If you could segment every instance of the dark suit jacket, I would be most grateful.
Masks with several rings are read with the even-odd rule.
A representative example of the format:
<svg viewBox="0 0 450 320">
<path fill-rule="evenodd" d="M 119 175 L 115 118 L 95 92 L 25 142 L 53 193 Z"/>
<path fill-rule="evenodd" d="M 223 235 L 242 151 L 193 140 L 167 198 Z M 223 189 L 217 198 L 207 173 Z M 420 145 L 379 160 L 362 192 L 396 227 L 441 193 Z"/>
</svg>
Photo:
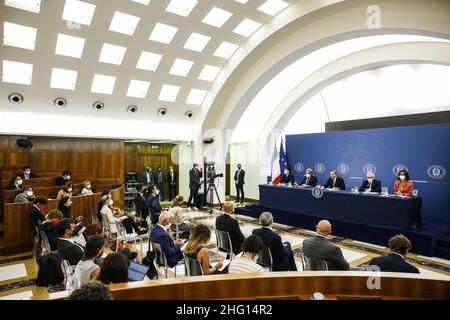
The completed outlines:
<svg viewBox="0 0 450 320">
<path fill-rule="evenodd" d="M 240 229 L 238 221 L 234 219 L 228 214 L 224 214 L 216 217 L 216 229 L 219 230 L 228 232 L 231 240 L 233 253 L 236 254 L 240 253 L 242 244 L 245 238 Z"/>
<path fill-rule="evenodd" d="M 159 223 L 158 222 L 158 217 L 162 210 L 162 208 L 159 201 L 159 198 L 151 194 L 151 195 L 148 196 L 145 203 L 147 208 L 149 208 L 151 213 L 151 220 L 153 224 Z"/>
<path fill-rule="evenodd" d="M 155 178 L 153 174 L 153 172 L 149 172 L 149 177 L 147 177 L 147 172 L 145 171 L 140 174 L 140 182 L 144 184 L 146 186 L 150 186 L 155 184 Z"/>
<path fill-rule="evenodd" d="M 165 174 L 162 170 L 161 172 L 156 172 L 155 175 L 155 184 L 160 184 L 164 185 L 165 181 Z M 159 183 L 158 181 L 158 177 L 160 173 L 162 175 L 162 179 L 161 181 L 163 182 Z"/>
<path fill-rule="evenodd" d="M 189 189 L 193 190 L 197 190 L 200 189 L 200 179 L 201 179 L 203 174 L 199 170 L 195 170 L 193 167 L 189 172 Z"/>
<path fill-rule="evenodd" d="M 18 186 L 18 188 L 13 182 L 11 185 L 10 183 L 6 189 L 9 190 L 22 190 L 22 186 Z"/>
<path fill-rule="evenodd" d="M 37 178 L 41 177 L 40 176 L 34 172 L 32 171 L 29 176 L 30 179 Z M 25 176 L 23 172 L 19 173 L 18 176 L 19 176 L 23 179 L 25 179 Z"/>
<path fill-rule="evenodd" d="M 70 182 L 70 178 L 69 180 L 64 179 L 64 177 L 63 176 L 59 176 L 58 178 L 57 176 L 56 185 L 59 186 L 63 186 L 68 182 Z"/>
<path fill-rule="evenodd" d="M 38 208 L 33 205 L 30 210 L 30 216 L 31 222 L 33 227 L 39 224 L 37 223 L 45 220 L 45 216 Z"/>
<path fill-rule="evenodd" d="M 371 192 L 376 192 L 381 193 L 381 182 L 378 180 L 374 179 L 371 186 Z M 367 187 L 368 189 L 369 182 L 366 180 L 364 180 L 360 188 L 359 189 L 360 192 L 362 192 L 366 190 Z"/>
<path fill-rule="evenodd" d="M 289 175 L 285 175 L 285 174 L 283 175 L 281 180 L 280 183 L 289 183 L 293 184 L 294 182 L 294 177 L 292 173 L 289 173 Z"/>
<path fill-rule="evenodd" d="M 170 267 L 174 267 L 177 263 L 183 259 L 183 256 L 180 247 L 174 243 L 169 234 L 162 228 L 157 224 L 154 229 L 151 231 L 150 238 L 153 241 L 160 244 L 163 251 L 167 259 L 167 262 Z"/>
<path fill-rule="evenodd" d="M 371 260 L 369 265 L 378 266 L 382 272 L 392 272 L 413 273 L 420 273 L 418 269 L 414 266 L 405 261 L 405 259 L 399 255 L 395 253 L 390 253 L 383 256 L 376 257 Z"/>
<path fill-rule="evenodd" d="M 331 242 L 325 238 L 321 236 L 316 235 L 307 239 L 303 243 L 303 251 L 306 256 L 313 259 L 327 261 L 329 270 L 349 270 L 349 266 L 348 262 L 344 258 L 341 249 Z"/>
<path fill-rule="evenodd" d="M 345 183 L 343 179 L 339 177 L 336 177 L 335 187 L 340 189 L 341 190 L 345 190 Z M 329 178 L 324 186 L 324 188 L 333 188 L 333 182 L 331 178 Z"/>
<path fill-rule="evenodd" d="M 317 184 L 317 177 L 312 175 L 309 179 L 307 186 L 308 185 L 312 187 L 315 187 Z M 299 184 L 300 185 L 306 184 L 307 177 L 305 175 Z"/>
<path fill-rule="evenodd" d="M 241 185 L 245 184 L 245 171 L 242 169 L 241 169 L 238 177 L 238 174 L 239 170 L 236 171 L 234 177 L 234 181 L 238 181 L 238 184 L 243 184 Z"/>
<path fill-rule="evenodd" d="M 56 251 L 57 249 L 57 242 L 59 238 L 57 230 L 55 224 L 48 222 L 40 225 L 39 229 L 40 231 L 44 231 L 47 237 L 52 251 Z"/>
<path fill-rule="evenodd" d="M 60 239 L 59 240 L 58 238 L 57 243 L 58 252 L 61 258 L 69 261 L 70 265 L 75 265 L 81 260 L 84 253 L 83 249 L 79 246 L 68 241 Z"/>
<path fill-rule="evenodd" d="M 140 196 L 142 195 L 139 193 L 137 193 L 133 201 L 134 205 L 135 205 L 136 213 L 142 215 L 140 216 L 144 218 L 148 216 L 148 209 L 145 202 L 145 195 Z"/>
<path fill-rule="evenodd" d="M 273 262 L 272 271 L 288 271 L 289 267 L 288 266 L 288 257 L 285 253 L 283 246 L 282 241 L 280 236 L 270 229 L 265 227 L 253 230 L 252 234 L 259 236 L 262 240 L 265 246 L 269 247 L 271 251 Z"/>
<path fill-rule="evenodd" d="M 167 178 L 169 185 L 176 185 L 177 181 L 177 178 L 176 173 L 174 170 L 173 175 L 173 179 L 170 172 L 170 170 L 167 175 Z"/>
</svg>

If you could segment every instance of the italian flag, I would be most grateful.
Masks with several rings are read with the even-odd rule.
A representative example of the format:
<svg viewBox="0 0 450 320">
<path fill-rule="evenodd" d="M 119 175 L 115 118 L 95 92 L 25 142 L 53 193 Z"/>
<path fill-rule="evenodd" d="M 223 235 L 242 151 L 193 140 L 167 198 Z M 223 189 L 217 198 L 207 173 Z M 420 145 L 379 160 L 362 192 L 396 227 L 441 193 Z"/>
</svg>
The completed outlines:
<svg viewBox="0 0 450 320">
<path fill-rule="evenodd" d="M 283 173 L 284 175 L 284 170 L 287 166 L 287 159 L 284 148 L 283 143 L 283 139 L 282 137 L 280 145 L 280 149 L 278 150 L 276 141 L 274 147 L 274 148 L 272 156 L 271 173 L 272 181 L 273 184 L 279 184 L 282 178 Z"/>
</svg>

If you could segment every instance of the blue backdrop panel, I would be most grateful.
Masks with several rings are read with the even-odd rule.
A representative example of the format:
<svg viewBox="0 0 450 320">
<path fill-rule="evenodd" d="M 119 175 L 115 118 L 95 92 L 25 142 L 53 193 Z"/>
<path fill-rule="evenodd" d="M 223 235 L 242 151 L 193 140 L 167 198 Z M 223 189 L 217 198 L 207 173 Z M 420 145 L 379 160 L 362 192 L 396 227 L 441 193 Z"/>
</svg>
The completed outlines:
<svg viewBox="0 0 450 320">
<path fill-rule="evenodd" d="M 375 129 L 332 132 L 315 134 L 287 135 L 286 140 L 286 151 L 289 164 L 297 182 L 304 175 L 306 168 L 313 168 L 319 184 L 324 185 L 331 169 L 337 169 L 338 173 L 345 181 L 348 190 L 355 186 L 359 187 L 368 171 L 375 172 L 377 179 L 381 180 L 382 186 L 389 188 L 389 192 L 393 194 L 393 185 L 398 172 L 402 168 L 406 167 L 416 188 L 423 200 L 422 207 L 422 218 L 450 222 L 450 124 Z"/>
</svg>

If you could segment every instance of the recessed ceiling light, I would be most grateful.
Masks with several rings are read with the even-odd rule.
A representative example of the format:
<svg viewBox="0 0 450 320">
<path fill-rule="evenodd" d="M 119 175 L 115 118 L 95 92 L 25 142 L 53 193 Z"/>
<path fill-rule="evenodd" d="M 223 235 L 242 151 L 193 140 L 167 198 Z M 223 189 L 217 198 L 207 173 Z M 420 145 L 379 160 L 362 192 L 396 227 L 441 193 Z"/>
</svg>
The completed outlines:
<svg viewBox="0 0 450 320">
<path fill-rule="evenodd" d="M 83 51 L 85 39 L 67 35 L 63 34 L 58 34 L 57 43 L 56 47 L 55 54 L 72 57 L 77 58 L 81 58 Z"/>
<path fill-rule="evenodd" d="M 185 49 L 194 50 L 192 51 L 202 52 L 206 45 L 207 45 L 211 38 L 208 36 L 196 33 L 192 33 L 186 42 L 184 46 Z"/>
<path fill-rule="evenodd" d="M 168 25 L 161 23 L 157 23 L 154 28 L 149 38 L 149 40 L 151 40 L 163 43 L 168 44 L 171 42 L 176 33 L 178 29 L 178 28 Z"/>
<path fill-rule="evenodd" d="M 32 50 L 36 49 L 35 48 L 36 35 L 37 29 L 35 28 L 29 27 L 7 22 L 4 22 L 3 44 L 5 45 L 27 49 Z"/>
<path fill-rule="evenodd" d="M 91 89 L 91 92 L 96 93 L 108 94 L 112 94 L 114 87 L 116 79 L 116 78 L 117 77 L 104 75 L 96 74 L 95 73 Z"/>
<path fill-rule="evenodd" d="M 23 10 L 29 11 L 31 12 L 38 13 L 40 12 L 40 8 L 41 0 L 5 0 L 5 5 L 8 6 Z"/>
<path fill-rule="evenodd" d="M 121 64 L 127 48 L 125 47 L 115 45 L 106 43 L 104 43 L 100 54 L 99 61 L 100 62 L 108 63 L 113 64 L 119 65 Z"/>
<path fill-rule="evenodd" d="M 162 55 L 150 52 L 144 51 L 143 50 L 136 66 L 136 68 L 137 68 L 150 71 L 155 71 L 157 68 L 159 64 L 162 57 Z"/>
<path fill-rule="evenodd" d="M 174 102 L 176 99 L 179 92 L 180 88 L 179 86 L 176 86 L 164 84 L 159 95 L 159 96 L 158 100 L 163 101 Z"/>
<path fill-rule="evenodd" d="M 109 30 L 112 31 L 129 35 L 133 35 L 136 28 L 140 20 L 140 17 L 135 16 L 116 11 L 113 17 L 112 21 L 110 25 Z"/>
<path fill-rule="evenodd" d="M 221 57 L 227 59 L 231 57 L 238 48 L 238 45 L 224 41 L 224 42 L 221 43 L 214 53 L 215 56 Z"/>
<path fill-rule="evenodd" d="M 93 17 L 96 6 L 92 4 L 77 0 L 66 0 L 63 13 L 62 19 L 69 21 L 86 25 L 90 25 L 91 21 Z"/>
<path fill-rule="evenodd" d="M 254 21 L 246 18 L 233 30 L 233 32 L 247 37 L 254 33 L 261 25 L 261 24 Z"/>
<path fill-rule="evenodd" d="M 223 26 L 223 25 L 232 15 L 233 14 L 225 10 L 215 7 L 210 10 L 210 11 L 205 17 L 202 21 L 203 23 L 211 25 L 219 28 Z"/>
<path fill-rule="evenodd" d="M 260 6 L 257 10 L 273 16 L 277 14 L 284 9 L 290 5 L 284 1 L 280 0 L 268 0 Z"/>
<path fill-rule="evenodd" d="M 235 0 L 235 1 L 240 3 L 243 4 L 247 3 L 249 1 L 247 0 Z"/>
<path fill-rule="evenodd" d="M 148 5 L 149 4 L 151 0 L 131 0 L 133 1 L 144 5 Z"/>
<path fill-rule="evenodd" d="M 176 75 L 186 77 L 189 72 L 191 68 L 194 63 L 195 62 L 183 59 L 181 59 L 177 58 L 173 64 L 169 73 L 173 75 Z"/>
<path fill-rule="evenodd" d="M 130 83 L 127 93 L 127 96 L 130 97 L 141 98 L 145 98 L 147 94 L 150 84 L 150 82 L 135 80 L 131 80 Z"/>
<path fill-rule="evenodd" d="M 197 105 L 201 105 L 204 99 L 207 92 L 206 90 L 192 89 L 186 101 L 187 104 Z"/>
<path fill-rule="evenodd" d="M 3 60 L 3 69 L 2 78 L 3 82 L 31 85 L 32 80 L 32 76 L 33 66 L 32 64 L 16 62 L 7 60 Z"/>
<path fill-rule="evenodd" d="M 166 11 L 185 17 L 187 17 L 191 12 L 197 4 L 199 2 L 196 0 L 171 0 L 171 1 L 168 6 L 167 5 Z"/>
<path fill-rule="evenodd" d="M 198 79 L 208 81 L 214 81 L 221 69 L 221 68 L 215 66 L 209 65 L 205 65 L 205 66 L 198 77 Z"/>
<path fill-rule="evenodd" d="M 76 71 L 57 68 L 53 68 L 52 73 L 50 87 L 59 89 L 74 90 L 75 88 L 77 77 L 78 72 Z"/>
</svg>

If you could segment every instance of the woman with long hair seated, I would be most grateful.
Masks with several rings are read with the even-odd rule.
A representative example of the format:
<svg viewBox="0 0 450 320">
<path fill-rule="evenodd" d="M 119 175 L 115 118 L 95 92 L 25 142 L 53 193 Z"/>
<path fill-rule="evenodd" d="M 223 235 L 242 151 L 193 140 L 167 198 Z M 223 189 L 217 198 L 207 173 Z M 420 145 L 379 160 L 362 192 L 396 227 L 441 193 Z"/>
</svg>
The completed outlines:
<svg viewBox="0 0 450 320">
<path fill-rule="evenodd" d="M 39 227 L 39 231 L 44 231 L 47 237 L 51 250 L 52 251 L 56 251 L 57 249 L 57 242 L 59 237 L 58 232 L 56 227 L 63 216 L 61 212 L 57 209 L 55 209 L 51 211 L 45 216 L 45 219 L 41 224 Z"/>
<path fill-rule="evenodd" d="M 62 189 L 58 192 L 57 196 L 57 200 L 59 200 L 66 196 L 71 197 L 72 197 L 73 185 L 71 182 L 67 182 Z"/>
<path fill-rule="evenodd" d="M 184 250 L 184 254 L 188 257 L 192 259 L 197 260 L 200 264 L 203 270 L 203 274 L 207 275 L 224 273 L 228 272 L 224 270 L 221 273 L 219 270 L 222 266 L 224 262 L 220 261 L 213 267 L 210 264 L 209 251 L 206 246 L 210 239 L 211 235 L 211 231 L 205 224 L 199 224 L 191 231 L 191 235 L 188 241 Z"/>
<path fill-rule="evenodd" d="M 104 260 L 101 267 L 100 273 L 97 280 L 107 285 L 117 283 L 124 283 L 128 282 L 128 266 L 129 262 L 127 258 L 124 254 L 118 252 L 116 253 L 110 253 Z"/>
<path fill-rule="evenodd" d="M 410 178 L 409 174 L 407 170 L 403 169 L 398 174 L 398 179 L 395 181 L 394 186 L 394 193 L 399 196 L 411 196 L 413 192 L 413 184 Z"/>
<path fill-rule="evenodd" d="M 100 267 L 95 263 L 95 259 L 99 258 L 103 255 L 103 251 L 105 243 L 105 239 L 100 235 L 92 235 L 87 241 L 83 257 L 76 266 L 75 271 L 75 276 L 78 282 L 78 286 L 80 287 L 91 280 L 96 280 L 100 273 Z"/>
</svg>

